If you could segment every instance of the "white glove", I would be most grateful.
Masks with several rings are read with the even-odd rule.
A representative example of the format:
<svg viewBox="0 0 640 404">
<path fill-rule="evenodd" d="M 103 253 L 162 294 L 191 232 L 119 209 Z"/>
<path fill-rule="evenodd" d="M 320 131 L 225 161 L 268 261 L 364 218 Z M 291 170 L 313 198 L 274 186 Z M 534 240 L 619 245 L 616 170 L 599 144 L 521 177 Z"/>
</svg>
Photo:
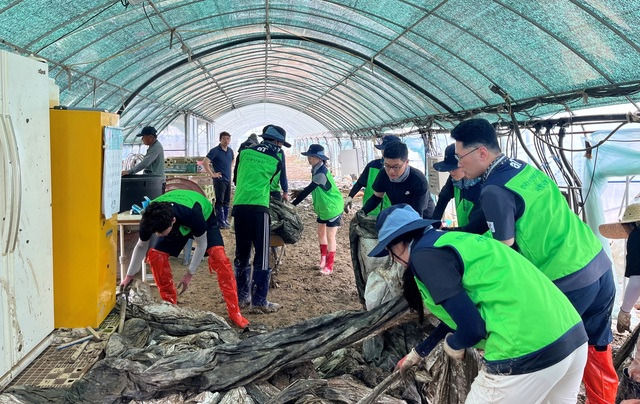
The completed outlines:
<svg viewBox="0 0 640 404">
<path fill-rule="evenodd" d="M 349 196 L 345 199 L 344 206 L 344 213 L 348 214 L 352 206 L 352 204 L 353 198 Z"/>
<path fill-rule="evenodd" d="M 630 322 L 631 316 L 630 312 L 626 312 L 621 309 L 618 314 L 616 327 L 618 332 L 622 333 L 626 331 L 631 331 L 630 326 Z"/>
<path fill-rule="evenodd" d="M 447 341 L 448 338 L 454 334 L 450 333 L 449 333 L 445 336 L 443 344 L 443 348 L 446 354 L 452 358 L 459 361 L 463 360 L 465 355 L 465 348 L 457 350 L 450 347 Z"/>
<path fill-rule="evenodd" d="M 410 352 L 410 353 L 403 357 L 397 364 L 395 368 L 396 371 L 400 371 L 401 374 L 404 375 L 408 369 L 417 364 L 423 359 L 416 351 L 414 347 Z"/>
</svg>

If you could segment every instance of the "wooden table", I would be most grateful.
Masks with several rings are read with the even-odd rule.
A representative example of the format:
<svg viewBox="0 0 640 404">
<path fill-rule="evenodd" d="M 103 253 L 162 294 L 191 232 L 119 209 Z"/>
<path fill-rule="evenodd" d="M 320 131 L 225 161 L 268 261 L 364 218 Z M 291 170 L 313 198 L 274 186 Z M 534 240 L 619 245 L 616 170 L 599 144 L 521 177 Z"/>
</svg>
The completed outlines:
<svg viewBox="0 0 640 404">
<path fill-rule="evenodd" d="M 119 235 L 120 255 L 119 254 L 120 274 L 120 279 L 123 280 L 126 274 L 125 263 L 124 240 L 124 233 L 125 227 L 130 226 L 139 226 L 141 215 L 137 214 L 133 215 L 129 212 L 118 213 L 117 219 Z M 143 260 L 141 268 L 141 277 L 143 281 L 146 281 L 146 266 L 144 260 Z"/>
</svg>

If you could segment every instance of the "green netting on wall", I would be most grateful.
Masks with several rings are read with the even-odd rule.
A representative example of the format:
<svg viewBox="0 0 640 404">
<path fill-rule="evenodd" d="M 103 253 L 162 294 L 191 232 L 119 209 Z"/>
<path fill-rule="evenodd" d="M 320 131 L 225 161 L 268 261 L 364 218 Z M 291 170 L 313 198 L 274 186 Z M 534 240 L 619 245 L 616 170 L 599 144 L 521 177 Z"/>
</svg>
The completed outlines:
<svg viewBox="0 0 640 404">
<path fill-rule="evenodd" d="M 449 127 L 459 118 L 476 113 L 504 116 L 503 97 L 489 89 L 496 84 L 508 94 L 518 116 L 525 119 L 561 110 L 632 101 L 640 83 L 640 32 L 638 25 L 640 10 L 633 1 L 603 0 L 524 1 L 488 0 L 342 0 L 241 0 L 148 0 L 132 6 L 125 0 L 86 0 L 75 2 L 56 0 L 0 1 L 0 48 L 23 54 L 34 54 L 49 61 L 51 76 L 61 88 L 61 101 L 64 105 L 121 111 L 129 142 L 140 127 L 152 123 L 160 128 L 181 112 L 190 112 L 211 121 L 233 110 L 257 104 L 270 103 L 289 107 L 314 118 L 334 134 L 370 135 L 375 128 L 413 120 Z"/>
</svg>

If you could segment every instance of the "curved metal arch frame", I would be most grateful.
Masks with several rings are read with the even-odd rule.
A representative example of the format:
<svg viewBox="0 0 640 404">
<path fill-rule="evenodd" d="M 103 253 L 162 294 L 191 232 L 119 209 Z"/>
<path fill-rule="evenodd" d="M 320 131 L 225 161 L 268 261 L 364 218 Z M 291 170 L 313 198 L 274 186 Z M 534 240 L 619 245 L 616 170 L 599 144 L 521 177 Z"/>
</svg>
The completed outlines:
<svg viewBox="0 0 640 404">
<path fill-rule="evenodd" d="M 380 18 L 382 17 L 376 16 L 376 18 Z M 344 6 L 343 4 L 342 6 Z M 108 84 L 110 84 L 109 82 Z M 415 5 L 414 4 L 414 6 L 415 6 Z M 415 35 L 415 32 L 414 33 Z"/>
<path fill-rule="evenodd" d="M 315 59 L 317 60 L 326 63 L 326 59 L 322 60 L 323 59 Z M 103 98 L 109 98 L 111 95 L 112 94 L 108 94 Z M 432 104 L 433 109 L 437 111 L 439 110 L 433 105 Z M 400 93 L 401 93 L 404 91 L 396 90 L 397 91 Z M 302 49 L 306 49 L 307 48 L 299 47 Z M 342 61 L 341 62 L 346 64 L 346 62 Z M 390 85 L 391 84 L 385 83 L 386 85 Z M 117 74 L 121 73 L 120 72 L 120 71 L 116 73 Z M 88 95 L 84 95 L 86 96 L 82 98 L 84 98 Z M 291 46 L 293 45 L 289 45 L 287 46 Z M 353 66 L 355 65 L 351 65 L 349 66 Z M 351 56 L 353 56 L 352 54 Z"/>
<path fill-rule="evenodd" d="M 170 85 L 174 88 L 181 86 L 184 82 L 193 80 L 196 76 L 194 75 L 182 79 L 181 82 L 176 83 L 175 81 L 167 80 L 160 86 L 156 87 L 154 93 L 160 93 L 157 95 L 161 97 L 167 94 L 167 91 L 162 92 L 162 87 L 167 87 Z M 318 87 L 329 87 L 328 82 L 323 82 L 311 77 L 305 77 L 292 74 L 292 76 L 302 78 L 300 82 L 302 85 L 306 81 L 312 81 L 318 84 Z M 242 74 L 242 78 L 248 78 L 255 77 L 264 81 L 263 75 L 256 70 L 252 72 L 248 71 Z M 353 89 L 351 89 L 352 94 L 348 94 L 341 90 L 339 91 L 344 95 L 357 95 L 361 97 L 365 97 L 365 95 Z M 286 66 L 287 70 L 302 71 L 307 71 L 297 66 Z M 226 78 L 227 77 L 221 77 L 219 81 L 223 84 Z M 277 60 L 282 60 L 286 61 L 291 59 L 286 59 L 278 56 Z M 374 90 L 374 86 L 368 86 L 368 90 Z M 317 75 L 323 75 L 323 71 L 318 71 Z M 334 81 L 335 79 L 328 76 L 328 80 Z M 261 65 L 260 63 L 254 63 L 255 67 Z M 400 107 L 394 105 L 399 110 L 404 110 Z M 242 62 L 246 63 L 246 60 L 236 61 L 238 62 Z M 221 72 L 216 72 L 217 76 L 221 74 Z M 280 74 L 282 73 L 274 72 L 274 74 Z M 248 65 L 243 64 L 243 68 Z M 227 86 L 233 83 L 226 84 Z"/>
<path fill-rule="evenodd" d="M 120 70 L 110 77 L 110 78 L 115 76 L 124 70 L 125 69 L 122 69 Z M 326 59 L 318 59 L 316 60 L 321 60 L 326 63 Z M 438 109 L 434 107 L 435 111 L 436 110 Z M 351 55 L 349 55 L 355 57 L 357 56 Z M 126 86 L 129 83 L 125 83 Z M 344 63 L 346 63 L 347 62 L 341 61 Z M 291 46 L 290 44 L 289 46 Z M 351 66 L 353 66 L 352 64 Z M 108 94 L 107 96 L 109 96 Z"/>
<path fill-rule="evenodd" d="M 323 106 L 318 106 L 318 110 L 322 112 L 320 116 L 315 110 L 304 114 L 311 117 L 327 128 L 333 127 L 352 128 L 358 128 L 354 123 L 350 123 L 345 116 L 334 110 L 327 109 Z M 285 106 L 291 108 L 290 103 L 295 100 L 293 97 L 289 97 L 285 95 L 278 98 L 270 99 L 267 103 Z M 240 103 L 241 107 L 255 105 L 255 103 Z"/>
<path fill-rule="evenodd" d="M 476 92 L 471 88 L 463 83 L 454 76 L 444 69 L 436 64 L 429 62 L 437 68 L 441 70 L 451 77 L 456 80 L 464 86 L 473 94 L 479 99 L 487 105 L 488 103 Z M 423 76 L 416 74 L 416 76 L 420 78 L 429 82 L 433 85 L 430 81 Z M 298 13 L 305 14 L 309 14 L 313 16 L 318 16 L 317 14 L 313 14 L 309 13 L 300 12 Z M 414 34 L 419 35 L 416 31 L 409 31 Z M 404 46 L 402 47 L 411 51 L 413 50 Z M 447 93 L 441 89 L 440 90 L 443 94 Z M 462 105 L 456 103 L 459 107 L 463 108 Z M 328 18 L 323 16 L 319 16 L 322 18 Z M 390 22 L 389 19 L 385 21 Z M 207 18 L 211 18 L 209 15 Z M 379 16 L 375 18 L 380 18 Z M 235 27 L 240 27 L 239 25 Z M 392 42 L 396 41 L 394 39 Z M 117 71 L 119 72 L 115 74 L 117 74 L 121 71 Z M 395 24 L 396 26 L 400 25 Z M 396 39 L 398 38 L 400 37 L 396 37 Z M 434 85 L 434 87 L 438 87 Z M 454 102 L 456 101 L 452 99 Z M 227 14 L 229 13 L 224 13 Z M 363 28 L 358 28 L 361 29 Z M 395 59 L 390 59 L 393 60 Z"/>
<path fill-rule="evenodd" d="M 325 117 L 316 115 L 315 111 L 307 113 L 307 114 L 323 124 L 325 127 L 341 127 L 338 125 L 354 128 L 358 127 L 357 121 L 347 121 L 343 119 L 338 120 L 337 126 L 333 126 L 337 123 L 330 123 L 326 121 L 336 121 L 333 119 L 329 119 Z M 164 113 L 168 108 L 154 107 L 156 108 L 149 108 L 146 115 L 139 120 L 142 121 L 148 120 L 150 116 L 154 115 L 157 116 Z M 297 99 L 294 97 L 287 97 L 280 94 L 277 99 L 292 100 L 286 103 L 278 102 L 278 103 L 289 107 Z M 317 109 L 326 111 L 327 116 L 336 116 L 335 111 L 319 105 Z M 275 97 L 267 101 L 271 103 L 275 103 Z M 260 93 L 261 89 L 256 89 L 255 92 Z M 256 103 L 247 103 L 248 106 Z M 238 105 L 243 105 L 246 103 L 242 102 Z M 345 118 L 347 116 L 339 115 Z"/>
<path fill-rule="evenodd" d="M 359 111 L 361 110 L 354 105 L 347 105 L 348 108 L 340 108 L 340 113 L 348 116 L 353 114 L 355 122 L 360 122 L 360 125 L 371 120 L 363 118 L 368 117 L 366 111 L 360 112 Z M 241 93 L 246 96 L 249 88 L 245 85 L 244 87 L 241 83 L 234 86 L 241 88 L 237 93 Z M 218 111 L 226 111 L 231 110 L 227 107 L 224 107 L 225 102 L 219 101 L 216 103 L 220 105 Z M 256 94 L 258 100 L 262 100 L 263 98 L 260 93 L 260 89 L 255 89 L 251 92 Z M 237 92 L 233 89 L 228 89 L 233 97 Z M 297 102 L 293 102 L 287 105 L 295 109 L 296 103 Z M 193 93 L 189 93 L 187 89 L 185 96 L 193 96 Z M 241 104 L 251 104 L 251 102 L 246 102 L 246 98 Z M 331 107 L 332 108 L 326 107 L 329 109 L 335 111 L 335 108 Z M 308 94 L 304 93 L 304 97 L 308 98 Z M 297 99 L 298 104 L 301 99 Z M 336 100 L 333 100 L 334 105 Z M 324 105 L 324 102 L 319 103 Z M 329 101 L 333 101 L 330 98 Z M 218 113 L 216 110 L 216 116 Z M 354 127 L 358 127 L 356 124 Z M 196 95 L 200 95 L 199 93 Z"/>
<path fill-rule="evenodd" d="M 120 32 L 130 26 L 145 20 L 145 17 L 141 17 L 124 26 L 120 26 L 116 29 L 109 32 L 107 36 Z M 213 18 L 218 18 L 225 15 L 237 14 L 237 11 L 233 11 L 212 15 L 196 20 L 189 21 L 189 24 L 193 24 L 198 21 L 207 20 Z M 367 32 L 372 35 L 380 36 L 381 39 L 390 40 L 380 35 L 378 31 L 367 29 L 367 25 L 359 26 L 347 23 L 346 24 L 363 31 Z M 321 16 L 317 14 L 308 13 L 300 11 L 296 11 L 297 14 L 303 14 L 327 19 L 338 23 L 345 24 L 345 22 L 340 20 Z M 152 40 L 154 37 L 170 33 L 170 30 L 163 30 L 144 39 L 147 40 Z M 261 26 L 265 23 L 261 21 L 256 23 L 235 26 L 232 28 L 239 28 L 249 26 Z M 173 11 L 186 5 L 196 3 L 192 2 L 187 4 L 177 4 L 169 9 Z M 241 11 L 243 12 L 262 11 L 264 8 L 248 8 Z M 189 41 L 200 36 L 207 35 L 209 32 L 188 38 Z M 102 39 L 97 39 L 90 43 L 83 46 L 86 47 Z M 341 38 L 348 42 L 355 42 L 350 38 Z M 331 35 L 330 32 L 317 31 L 327 35 Z M 108 79 L 116 75 L 123 70 L 119 70 L 113 75 L 108 78 Z M 86 74 L 89 74 L 93 69 L 89 69 Z M 166 62 L 166 61 L 158 61 L 158 64 Z M 143 58 L 136 61 L 139 62 L 146 58 Z M 87 29 L 90 27 L 85 27 L 82 29 Z M 366 46 L 359 44 L 361 46 L 366 48 Z M 152 51 L 149 55 L 153 55 Z"/>
<path fill-rule="evenodd" d="M 582 10 L 598 21 L 608 29 L 615 33 L 619 37 L 625 42 L 632 47 L 635 51 L 640 53 L 640 48 L 637 44 L 632 41 L 609 21 L 605 19 L 596 13 L 579 2 L 575 0 L 569 0 L 573 5 Z"/>
<path fill-rule="evenodd" d="M 176 111 L 174 115 L 166 115 L 162 112 L 158 115 L 164 115 L 166 118 L 155 124 L 156 128 L 161 131 L 166 127 L 179 115 L 185 113 L 181 111 Z M 124 139 L 130 138 L 132 132 L 134 132 L 136 127 L 141 125 L 136 126 L 131 128 L 128 132 Z M 290 108 L 289 106 L 276 101 L 270 101 L 269 104 L 279 105 Z M 316 117 L 309 115 L 312 119 L 316 120 L 319 124 L 325 126 L 322 122 L 318 121 Z M 135 142 L 125 142 L 125 144 L 138 144 Z"/>
<path fill-rule="evenodd" d="M 177 82 L 169 80 L 154 89 L 154 93 L 161 98 L 168 93 L 166 91 L 162 92 L 162 87 L 167 87 L 169 83 L 174 88 L 181 86 L 183 82 L 189 81 L 195 79 L 195 74 L 192 76 L 182 78 L 181 82 Z M 399 111 L 403 111 L 405 115 L 412 112 L 415 116 L 415 112 L 409 105 L 399 105 L 395 102 L 396 97 L 392 95 L 387 97 L 386 96 L 387 102 Z M 365 79 L 357 76 L 354 80 L 366 90 L 371 91 L 383 98 L 385 98 L 378 87 L 370 85 Z M 300 77 L 304 79 L 304 81 L 311 80 L 317 83 L 323 87 L 327 87 L 330 85 L 314 79 L 306 77 Z M 350 89 L 350 91 L 367 100 L 368 95 L 354 89 Z M 305 71 L 296 66 L 287 66 L 287 69 L 292 70 L 298 70 Z M 247 59 L 242 59 L 240 60 L 234 61 L 234 63 L 247 63 Z M 350 96 L 353 94 L 348 94 L 338 88 L 337 91 L 344 95 Z M 256 71 L 255 76 L 263 76 L 258 72 Z M 221 78 L 219 81 L 223 84 L 225 78 Z M 252 76 L 249 74 L 244 74 L 245 78 Z M 390 90 L 395 91 L 392 86 L 388 86 Z M 420 112 L 424 112 L 417 104 L 416 107 L 420 109 Z M 288 60 L 283 58 L 279 57 L 280 60 Z M 316 74 L 323 75 L 321 71 Z M 220 75 L 220 71 L 215 74 Z M 254 64 L 257 66 L 260 64 L 256 63 Z M 244 68 L 247 64 L 243 64 Z M 289 53 L 283 52 L 286 54 L 291 54 Z M 332 77 L 330 80 L 334 80 Z M 411 100 L 411 98 L 406 99 Z"/>
<path fill-rule="evenodd" d="M 496 46 L 486 41 L 473 32 L 471 32 L 460 25 L 442 16 L 433 14 L 433 15 L 448 24 L 456 28 L 477 40 L 484 45 L 495 51 L 502 57 L 507 60 L 508 60 L 515 66 L 522 71 L 536 82 L 550 94 L 552 94 L 551 89 L 535 75 L 512 57 L 500 49 Z M 487 77 L 487 75 L 483 73 L 483 77 Z M 477 72 L 481 70 L 476 68 Z M 492 83 L 494 82 L 490 80 Z"/>
<path fill-rule="evenodd" d="M 538 22 L 530 18 L 512 7 L 505 4 L 499 0 L 493 0 L 493 1 L 529 23 L 555 40 L 582 60 L 588 65 L 602 76 L 606 80 L 611 84 L 615 84 L 615 82 L 598 67 L 589 60 L 580 52 L 554 33 L 545 28 Z"/>
<path fill-rule="evenodd" d="M 347 97 L 333 97 L 327 100 L 333 104 L 340 105 L 343 113 L 349 113 L 343 111 L 353 111 L 349 114 L 356 116 L 360 116 L 358 120 L 362 121 L 367 120 L 363 118 L 371 115 L 376 116 L 376 111 L 372 110 L 369 106 L 355 102 L 351 102 L 345 101 L 351 98 L 346 94 L 342 93 Z M 248 85 L 246 81 L 242 82 L 236 82 L 226 85 L 227 90 L 230 95 L 242 95 L 244 90 L 251 89 L 258 85 L 263 85 L 263 78 L 259 77 L 257 82 Z M 300 83 L 299 82 L 291 80 L 295 86 Z M 242 101 L 250 99 L 247 97 L 242 97 Z M 190 90 L 187 87 L 182 92 Z M 286 82 L 288 78 L 284 77 L 284 81 Z M 190 107 L 192 105 L 184 104 Z M 389 115 L 389 119 L 393 117 Z M 260 97 L 259 100 L 263 98 L 264 97 Z M 317 93 L 315 90 L 313 93 Z M 238 89 L 241 91 L 236 91 Z"/>
<path fill-rule="evenodd" d="M 339 112 L 345 116 L 350 117 L 354 128 L 365 122 L 372 122 L 364 112 L 354 110 L 358 113 L 350 112 L 344 112 L 350 110 L 343 110 L 337 111 L 329 106 L 325 103 L 320 104 L 329 111 Z M 285 91 L 276 92 L 278 97 L 282 96 L 283 94 L 294 93 L 300 94 L 297 98 L 290 98 L 294 101 L 310 97 L 301 89 L 296 88 L 291 90 L 287 87 L 283 87 L 287 90 Z M 242 88 L 238 88 L 236 92 L 250 95 L 254 93 L 257 94 L 263 91 L 259 88 L 246 87 Z M 246 97 L 237 103 L 249 105 L 256 103 L 249 101 L 250 97 Z M 258 103 L 263 100 L 268 102 L 274 95 L 265 100 L 261 94 L 257 98 Z M 231 109 L 227 108 L 220 108 L 220 111 L 228 111 Z M 289 107 L 295 106 L 295 102 L 292 102 Z M 208 105 L 214 106 L 216 102 L 213 102 Z"/>
<path fill-rule="evenodd" d="M 434 66 L 439 70 L 443 71 L 446 75 L 454 79 L 460 83 L 472 93 L 474 93 L 473 89 L 472 89 L 463 83 L 445 69 L 428 60 L 422 58 L 422 55 L 416 52 L 410 47 L 401 42 L 396 41 L 401 37 L 397 37 L 390 42 L 395 44 L 403 48 L 409 53 L 413 54 L 427 63 Z M 357 72 L 363 69 L 368 64 L 372 64 L 383 63 L 375 56 L 381 56 L 402 65 L 402 61 L 395 59 L 383 54 L 380 54 L 379 51 L 371 50 L 376 53 L 359 66 L 355 65 L 351 65 L 353 68 L 352 72 L 344 79 L 346 79 Z M 415 75 L 415 77 L 426 82 L 431 86 L 439 91 L 446 96 L 457 105 L 462 108 L 462 106 L 454 99 L 448 96 L 448 93 L 432 80 L 427 77 L 417 73 L 414 69 L 403 66 L 408 70 Z M 318 42 L 318 39 L 314 38 L 304 42 L 307 43 L 311 43 Z M 437 111 L 438 109 L 435 105 L 430 104 L 433 110 Z M 414 82 L 418 87 L 423 88 L 423 87 Z M 394 71 L 396 70 L 388 66 L 389 69 Z M 388 44 L 382 49 L 386 49 L 389 44 Z M 478 98 L 482 100 L 482 96 Z M 431 101 L 435 101 L 433 97 Z M 398 71 L 396 73 L 401 75 Z"/>
<path fill-rule="evenodd" d="M 335 74 L 340 75 L 350 71 L 336 64 L 326 65 L 323 60 L 317 59 L 302 59 L 301 61 L 296 60 L 297 63 L 305 64 L 331 71 L 335 69 Z M 389 83 L 387 75 L 382 75 L 376 78 L 378 80 L 392 91 L 394 91 L 398 94 L 404 94 L 406 91 L 401 91 L 395 87 L 394 83 Z M 370 89 L 374 89 L 378 87 L 371 85 L 366 85 L 367 77 L 362 77 L 357 74 L 353 76 L 362 81 L 360 84 Z M 278 53 L 283 54 L 297 56 L 305 58 L 305 55 L 299 55 L 293 52 L 285 51 L 279 48 Z M 411 102 L 417 108 L 422 109 L 418 103 L 414 101 L 414 97 L 407 97 L 402 99 Z M 234 60 L 233 63 L 245 62 L 249 60 L 261 58 L 261 56 L 256 55 L 253 59 L 245 58 L 238 60 Z M 412 111 L 411 107 L 403 102 L 398 101 L 404 106 L 407 111 Z M 305 49 L 294 46 L 286 45 L 282 47 L 287 47 L 291 49 Z M 216 71 L 217 74 L 224 74 L 228 70 Z M 322 63 L 326 66 L 316 66 L 313 62 Z M 322 74 L 322 70 L 318 70 L 316 74 Z M 329 80 L 335 81 L 334 77 Z M 289 69 L 294 67 L 288 66 Z M 259 66 L 263 66 L 261 62 Z M 402 107 L 397 109 L 402 110 Z M 243 65 L 244 68 L 247 65 Z M 339 72 L 336 70 L 342 70 Z"/>
<path fill-rule="evenodd" d="M 435 106 L 432 105 L 433 109 L 437 111 L 437 107 L 436 109 Z M 466 87 L 470 89 L 469 90 L 473 93 L 473 90 L 469 88 L 470 87 Z M 407 97 L 407 99 L 411 99 L 413 97 Z M 444 94 L 445 92 L 441 90 Z M 482 99 L 480 96 L 479 98 L 482 100 Z M 421 77 L 421 78 L 425 79 L 422 77 Z M 461 104 L 460 107 L 462 107 Z M 455 76 L 450 76 L 453 77 Z M 289 46 L 291 46 L 290 44 Z M 353 66 L 352 64 L 351 66 Z M 441 67 L 440 69 L 442 69 Z M 421 107 L 420 109 L 422 109 Z"/>
<path fill-rule="evenodd" d="M 184 88 L 178 92 L 173 94 L 172 97 L 174 100 L 179 101 L 184 98 L 190 96 L 192 97 L 202 95 L 200 94 L 205 94 L 212 91 L 207 89 L 207 87 L 200 87 L 205 90 L 194 93 L 190 88 Z M 233 88 L 239 87 L 243 88 L 243 91 L 246 91 L 247 87 L 246 83 L 240 83 L 234 84 Z M 359 111 L 359 109 L 352 106 L 348 105 L 353 111 Z M 365 112 L 359 113 L 357 114 L 361 116 L 360 121 L 364 115 L 366 116 Z M 220 104 L 226 104 L 222 101 L 219 101 Z M 295 104 L 290 105 L 295 107 Z"/>
<path fill-rule="evenodd" d="M 374 60 L 373 64 L 395 77 L 409 86 L 413 88 L 426 97 L 434 101 L 449 113 L 455 113 L 452 109 L 441 101 L 428 91 L 418 86 L 407 78 L 389 69 L 383 64 L 378 61 Z M 156 79 L 182 65 L 188 62 L 188 59 L 184 59 L 164 69 L 150 78 L 133 92 L 123 104 L 118 113 L 122 113 L 128 104 L 136 96 L 147 86 Z M 267 35 L 260 35 L 251 38 L 247 38 L 236 41 L 229 42 L 206 50 L 192 56 L 192 58 L 197 58 L 216 51 L 240 44 L 249 42 L 265 40 Z M 293 39 L 298 40 L 300 39 L 292 35 L 271 34 L 271 39 Z M 330 47 L 342 48 L 341 46 L 322 40 L 313 40 Z M 365 55 L 353 53 L 365 61 L 366 59 Z M 346 49 L 340 49 L 349 52 L 354 52 L 354 51 Z"/>
</svg>

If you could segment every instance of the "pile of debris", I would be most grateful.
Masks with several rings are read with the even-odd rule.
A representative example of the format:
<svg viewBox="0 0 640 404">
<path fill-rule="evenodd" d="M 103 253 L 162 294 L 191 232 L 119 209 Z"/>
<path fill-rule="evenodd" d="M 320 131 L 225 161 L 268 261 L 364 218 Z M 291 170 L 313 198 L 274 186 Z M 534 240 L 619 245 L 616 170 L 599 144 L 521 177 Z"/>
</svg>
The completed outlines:
<svg viewBox="0 0 640 404">
<path fill-rule="evenodd" d="M 301 237 L 304 230 L 303 222 L 296 211 L 293 205 L 271 198 L 270 202 L 269 211 L 271 223 L 270 229 L 272 233 L 280 236 L 285 244 L 295 244 Z"/>
<path fill-rule="evenodd" d="M 402 294 L 402 274 L 405 270 L 400 264 L 396 263 L 388 257 L 379 258 L 369 257 L 368 254 L 378 242 L 378 234 L 376 230 L 376 216 L 370 216 L 355 214 L 350 223 L 349 234 L 351 256 L 356 286 L 361 303 L 367 309 L 373 308 Z"/>
<path fill-rule="evenodd" d="M 338 312 L 308 320 L 289 327 L 265 333 L 248 330 L 238 333 L 216 314 L 151 301 L 150 292 L 145 284 L 137 283 L 129 293 L 126 322 L 122 333 L 112 335 L 105 347 L 104 358 L 98 361 L 85 376 L 66 389 L 49 389 L 26 386 L 13 386 L 0 395 L 0 403 L 66 402 L 71 403 L 122 403 L 126 402 L 167 403 L 189 402 L 210 403 L 355 403 L 368 395 L 383 403 L 448 403 L 463 402 L 466 391 L 477 370 L 477 358 L 469 354 L 474 365 L 452 364 L 441 350 L 436 350 L 412 377 L 402 381 L 392 372 L 394 364 L 431 330 L 432 326 L 421 327 L 416 324 L 403 299 L 396 299 L 367 312 Z M 380 346 L 363 350 L 361 341 L 386 329 L 387 349 Z M 394 382 L 382 389 L 371 390 L 390 375 Z"/>
</svg>

